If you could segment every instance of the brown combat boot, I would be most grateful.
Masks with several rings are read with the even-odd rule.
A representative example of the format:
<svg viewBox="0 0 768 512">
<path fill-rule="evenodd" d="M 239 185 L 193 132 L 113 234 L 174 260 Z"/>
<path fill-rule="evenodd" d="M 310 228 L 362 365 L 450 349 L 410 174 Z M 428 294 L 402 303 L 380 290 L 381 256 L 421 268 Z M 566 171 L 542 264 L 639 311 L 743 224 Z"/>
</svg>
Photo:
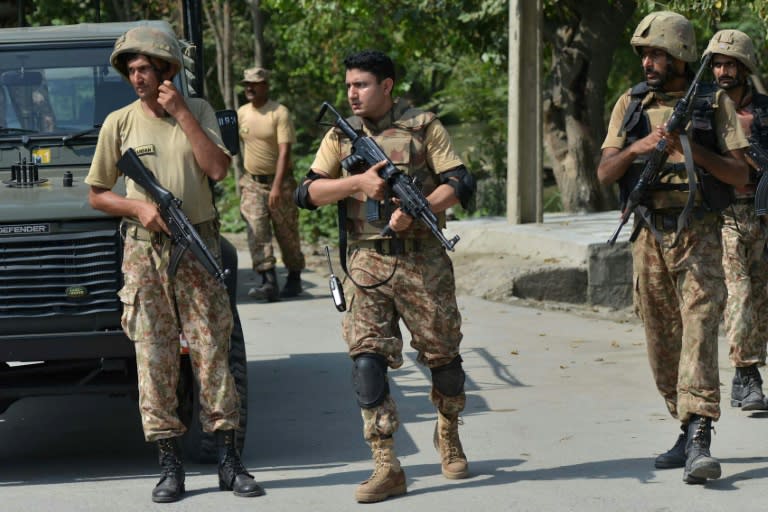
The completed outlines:
<svg viewBox="0 0 768 512">
<path fill-rule="evenodd" d="M 377 438 L 371 441 L 374 464 L 374 471 L 369 478 L 357 487 L 355 497 L 358 503 L 370 503 L 382 501 L 389 497 L 401 495 L 406 493 L 406 482 L 405 475 L 394 452 L 394 442 L 391 436 L 386 438 Z"/>
<path fill-rule="evenodd" d="M 459 419 L 458 414 L 451 416 L 447 416 L 438 411 L 438 419 L 435 427 L 434 438 L 434 444 L 441 456 L 442 474 L 449 479 L 463 479 L 469 477 L 468 462 L 460 441 L 458 431 Z"/>
</svg>

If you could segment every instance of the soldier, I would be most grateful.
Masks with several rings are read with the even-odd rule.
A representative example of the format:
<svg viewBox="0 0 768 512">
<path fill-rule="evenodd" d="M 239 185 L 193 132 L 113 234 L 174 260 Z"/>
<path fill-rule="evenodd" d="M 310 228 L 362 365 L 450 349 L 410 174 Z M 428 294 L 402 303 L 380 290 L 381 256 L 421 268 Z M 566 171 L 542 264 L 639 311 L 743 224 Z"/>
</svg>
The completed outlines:
<svg viewBox="0 0 768 512">
<path fill-rule="evenodd" d="M 301 272 L 305 267 L 305 260 L 301 250 L 298 226 L 298 210 L 291 197 L 297 185 L 292 173 L 290 157 L 291 145 L 296 142 L 295 130 L 287 108 L 268 97 L 270 72 L 262 67 L 245 69 L 243 81 L 248 102 L 238 109 L 239 131 L 244 148 L 244 160 L 245 174 L 240 178 L 241 200 L 240 212 L 247 223 L 248 242 L 254 270 L 260 274 L 262 279 L 261 285 L 250 289 L 248 295 L 255 298 L 262 298 L 272 302 L 281 297 L 294 297 L 302 293 Z M 283 261 L 288 270 L 287 281 L 282 291 L 278 294 L 279 288 L 275 268 L 276 261 L 272 244 L 272 230 L 279 245 Z"/>
<path fill-rule="evenodd" d="M 386 162 L 380 162 L 361 172 L 351 174 L 343 162 L 351 153 L 351 142 L 336 128 L 325 134 L 307 177 L 296 191 L 296 201 L 302 207 L 311 209 L 338 201 L 350 242 L 348 287 L 352 295 L 343 323 L 343 333 L 353 365 L 353 383 L 362 415 L 364 437 L 371 447 L 375 466 L 372 476 L 357 488 L 355 495 L 358 502 L 377 502 L 406 492 L 405 475 L 395 454 L 393 436 L 399 425 L 396 405 L 389 391 L 387 370 L 402 366 L 402 337 L 398 323 L 402 319 L 412 335 L 411 346 L 418 351 L 418 361 L 430 368 L 432 380 L 431 399 L 438 411 L 434 445 L 440 452 L 443 476 L 452 479 L 463 479 L 469 475 L 467 460 L 458 435 L 459 415 L 465 406 L 464 373 L 459 347 L 462 338 L 460 314 L 456 302 L 452 263 L 441 244 L 424 225 L 397 208 L 380 221 L 366 217 L 365 198 L 384 199 L 387 186 L 377 173 Z M 394 64 L 389 57 L 379 51 L 362 51 L 345 58 L 347 98 L 354 115 L 348 122 L 360 133 L 372 137 L 399 169 L 417 178 L 430 205 L 444 227 L 446 209 L 459 202 L 466 205 L 475 192 L 474 180 L 454 151 L 447 132 L 434 114 L 411 108 L 403 99 L 393 99 L 392 92 L 395 83 Z M 380 236 L 384 224 L 395 230 L 397 237 Z M 385 211 L 389 204 L 380 203 Z"/>
<path fill-rule="evenodd" d="M 765 366 L 768 331 L 768 263 L 764 257 L 768 233 L 764 220 L 756 215 L 754 205 L 757 176 L 749 185 L 735 188 L 735 203 L 723 211 L 722 243 L 723 247 L 723 264 L 728 295 L 725 312 L 725 324 L 729 345 L 729 358 L 735 369 L 731 393 L 731 405 L 747 411 L 766 409 L 759 366 Z M 733 100 L 741 126 L 747 136 L 754 135 L 761 146 L 768 150 L 768 97 L 755 91 L 749 76 L 758 70 L 753 44 L 749 36 L 739 30 L 723 30 L 716 33 L 710 41 L 705 53 L 712 53 L 711 66 L 717 84 Z"/>
<path fill-rule="evenodd" d="M 162 475 L 151 496 L 154 502 L 176 502 L 185 491 L 185 477 L 178 440 L 186 429 L 177 414 L 176 389 L 179 377 L 179 334 L 186 338 L 200 391 L 200 418 L 204 431 L 216 433 L 219 456 L 219 488 L 241 496 L 258 496 L 264 492 L 245 469 L 235 447 L 235 430 L 239 424 L 239 400 L 228 364 L 229 340 L 233 321 L 227 292 L 187 250 L 173 279 L 167 276 L 171 247 L 169 231 L 156 206 L 132 180 L 126 180 L 126 197 L 111 191 L 118 178 L 116 163 L 126 149 L 133 148 L 162 185 L 183 201 L 183 210 L 213 253 L 220 257 L 218 225 L 209 179 L 222 180 L 226 175 L 231 158 L 223 143 L 213 109 L 204 99 L 184 99 L 171 80 L 182 68 L 182 54 L 173 35 L 145 25 L 128 31 L 116 41 L 110 60 L 113 67 L 133 86 L 139 100 L 108 115 L 102 126 L 88 178 L 90 204 L 97 209 L 123 218 L 124 249 L 122 269 L 125 283 L 119 294 L 123 304 L 122 326 L 127 336 L 134 341 L 137 361 L 140 412 L 146 441 L 157 443 Z"/>
<path fill-rule="evenodd" d="M 600 183 L 609 184 L 618 181 L 623 199 L 633 187 L 647 160 L 662 139 L 666 137 L 668 158 L 657 182 L 652 185 L 636 211 L 632 245 L 635 307 L 644 325 L 650 365 L 657 386 L 671 415 L 680 421 L 682 432 L 673 448 L 657 457 L 656 468 L 684 467 L 683 478 L 686 483 L 699 484 L 721 476 L 720 464 L 710 453 L 712 422 L 720 418 L 720 400 L 717 349 L 719 323 L 723 310 L 726 292 L 721 259 L 719 210 L 730 202 L 730 185 L 744 186 L 750 177 L 742 151 L 747 145 L 730 97 L 713 87 L 701 87 L 701 95 L 694 98 L 691 126 L 687 130 L 693 140 L 688 145 L 687 138 L 666 132 L 665 125 L 677 100 L 688 90 L 693 74 L 688 64 L 698 60 L 693 25 L 678 13 L 665 11 L 651 13 L 641 21 L 631 39 L 631 45 L 641 59 L 645 80 L 620 97 L 612 112 L 597 172 Z M 682 155 L 692 151 L 692 162 Z M 693 177 L 698 185 L 692 186 Z"/>
</svg>

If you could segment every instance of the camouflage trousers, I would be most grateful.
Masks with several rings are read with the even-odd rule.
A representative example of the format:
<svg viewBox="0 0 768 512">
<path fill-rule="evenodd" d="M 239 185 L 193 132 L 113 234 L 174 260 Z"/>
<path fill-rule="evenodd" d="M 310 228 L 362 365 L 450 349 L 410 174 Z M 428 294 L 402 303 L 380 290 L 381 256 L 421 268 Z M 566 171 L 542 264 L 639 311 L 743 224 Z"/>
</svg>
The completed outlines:
<svg viewBox="0 0 768 512">
<path fill-rule="evenodd" d="M 175 279 L 169 280 L 167 273 L 170 244 L 159 245 L 147 240 L 145 230 L 138 240 L 129 234 L 125 239 L 123 265 L 124 285 L 119 294 L 123 305 L 122 326 L 127 336 L 134 341 L 137 362 L 139 405 L 145 439 L 150 441 L 182 435 L 187 430 L 177 415 L 178 399 L 176 394 L 180 368 L 180 334 L 188 343 L 192 366 L 200 391 L 200 419 L 204 432 L 222 429 L 237 429 L 239 425 L 239 397 L 228 365 L 230 336 L 233 326 L 233 319 L 226 289 L 208 273 L 188 250 L 182 258 Z M 220 260 L 220 250 L 217 233 L 212 228 L 211 233 L 200 233 L 207 246 Z"/>
<path fill-rule="evenodd" d="M 768 240 L 768 230 L 762 220 L 756 216 L 753 204 L 737 204 L 725 210 L 723 216 L 722 240 L 723 248 L 723 264 L 728 295 L 725 312 L 725 325 L 729 346 L 729 358 L 734 367 L 743 367 L 755 364 L 766 365 L 766 341 L 768 337 L 768 279 L 768 262 L 765 258 L 765 247 Z"/>
<path fill-rule="evenodd" d="M 253 270 L 259 272 L 273 269 L 277 263 L 272 242 L 273 233 L 278 244 L 284 265 L 290 271 L 302 271 L 305 267 L 305 259 L 301 249 L 299 232 L 298 209 L 293 200 L 293 194 L 297 186 L 295 179 L 290 174 L 284 178 L 280 191 L 281 201 L 276 209 L 269 209 L 269 196 L 272 184 L 254 181 L 247 172 L 239 180 L 241 191 L 240 212 L 247 225 L 247 235 Z"/>
<path fill-rule="evenodd" d="M 634 298 L 636 310 L 644 325 L 649 361 L 656 384 L 672 416 L 686 423 L 692 414 L 718 419 L 720 415 L 720 399 L 718 361 L 718 329 L 724 306 L 726 292 L 721 261 L 720 225 L 715 221 L 704 222 L 692 220 L 692 225 L 682 232 L 676 247 L 671 247 L 675 233 L 664 233 L 662 248 L 648 228 L 642 228 L 632 247 L 634 282 Z"/>
<path fill-rule="evenodd" d="M 383 281 L 392 276 L 386 283 L 379 287 L 367 289 L 356 286 L 346 278 L 344 285 L 349 307 L 341 325 L 350 357 L 354 358 L 363 353 L 374 353 L 385 357 L 390 368 L 395 369 L 403 365 L 403 342 L 400 327 L 401 319 L 412 336 L 410 344 L 417 352 L 417 362 L 431 368 L 447 365 L 459 355 L 459 349 L 462 338 L 460 313 L 457 306 L 452 262 L 441 245 L 426 250 L 398 256 L 387 256 L 368 249 L 353 250 L 350 255 L 348 265 L 351 277 L 360 285 L 367 286 Z M 390 394 L 379 406 L 362 410 L 364 437 L 369 441 L 376 436 L 388 436 L 394 434 L 399 425 L 396 403 Z M 433 387 L 429 397 L 437 409 L 448 415 L 461 413 L 465 406 L 465 393 L 452 397 L 443 396 Z"/>
</svg>

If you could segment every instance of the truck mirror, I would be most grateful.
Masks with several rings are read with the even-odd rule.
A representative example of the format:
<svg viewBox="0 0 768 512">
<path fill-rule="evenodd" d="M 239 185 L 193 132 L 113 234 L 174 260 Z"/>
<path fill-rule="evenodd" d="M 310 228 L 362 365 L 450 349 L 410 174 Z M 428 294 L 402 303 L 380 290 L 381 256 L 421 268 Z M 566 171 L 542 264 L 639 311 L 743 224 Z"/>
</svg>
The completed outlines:
<svg viewBox="0 0 768 512">
<path fill-rule="evenodd" d="M 223 141 L 226 147 L 233 156 L 238 154 L 240 148 L 239 144 L 238 121 L 236 110 L 222 110 L 216 112 L 216 116 L 220 129 Z"/>
<path fill-rule="evenodd" d="M 0 82 L 6 86 L 37 86 L 41 85 L 43 78 L 42 73 L 35 71 L 26 71 L 22 70 L 16 71 L 18 70 L 6 71 L 0 74 Z"/>
</svg>

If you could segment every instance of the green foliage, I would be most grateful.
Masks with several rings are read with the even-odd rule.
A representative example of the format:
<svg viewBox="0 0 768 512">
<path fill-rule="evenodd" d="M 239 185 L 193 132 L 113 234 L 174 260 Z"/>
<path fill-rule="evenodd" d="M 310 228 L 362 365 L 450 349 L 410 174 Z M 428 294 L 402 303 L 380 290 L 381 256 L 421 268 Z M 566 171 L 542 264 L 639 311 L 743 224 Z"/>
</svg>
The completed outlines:
<svg viewBox="0 0 768 512">
<path fill-rule="evenodd" d="M 222 231 L 226 232 L 237 233 L 245 230 L 246 225 L 239 212 L 239 197 L 237 193 L 234 176 L 234 173 L 231 168 L 228 176 L 223 180 L 216 184 L 214 190 L 217 208 L 220 214 Z"/>
</svg>

